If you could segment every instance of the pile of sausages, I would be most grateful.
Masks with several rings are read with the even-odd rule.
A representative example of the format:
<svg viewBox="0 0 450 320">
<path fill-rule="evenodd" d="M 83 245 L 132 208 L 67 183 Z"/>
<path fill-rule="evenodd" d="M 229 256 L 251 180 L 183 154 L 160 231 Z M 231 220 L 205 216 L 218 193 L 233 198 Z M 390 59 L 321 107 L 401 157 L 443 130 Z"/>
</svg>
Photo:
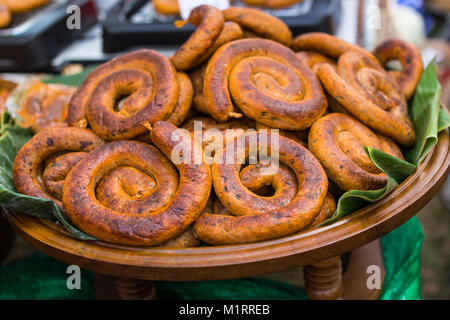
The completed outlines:
<svg viewBox="0 0 450 320">
<path fill-rule="evenodd" d="M 122 55 L 96 68 L 72 95 L 68 107 L 66 124 L 56 124 L 41 130 L 19 151 L 13 166 L 14 183 L 20 193 L 53 200 L 76 227 L 99 239 L 124 245 L 184 247 L 245 243 L 274 239 L 315 227 L 333 214 L 336 208 L 335 199 L 348 189 L 369 190 L 383 187 L 388 179 L 369 159 L 363 148 L 367 145 L 402 159 L 402 153 L 397 144 L 407 147 L 415 143 L 415 134 L 407 113 L 407 102 L 412 96 L 423 70 L 420 54 L 413 46 L 400 40 L 388 40 L 371 52 L 326 34 L 310 33 L 293 38 L 289 28 L 280 20 L 262 11 L 240 7 L 231 7 L 223 11 L 203 4 L 192 11 L 187 21 L 177 22 L 180 27 L 188 22 L 198 27 L 189 39 L 169 58 L 153 50 L 144 49 Z M 264 140 L 270 152 L 277 148 L 279 164 L 276 170 L 261 173 L 270 165 L 261 160 L 249 163 L 251 142 Z M 223 144 L 209 157 L 196 158 L 220 139 Z M 392 60 L 400 61 L 401 70 L 386 71 L 386 65 Z M 224 149 L 231 146 L 235 150 L 230 159 Z M 210 128 L 215 130 L 214 136 L 204 137 Z M 234 135 L 226 135 L 227 129 L 237 129 Z M 201 121 L 202 127 L 197 131 L 195 121 Z M 183 157 L 184 161 L 174 161 L 174 155 Z"/>
</svg>

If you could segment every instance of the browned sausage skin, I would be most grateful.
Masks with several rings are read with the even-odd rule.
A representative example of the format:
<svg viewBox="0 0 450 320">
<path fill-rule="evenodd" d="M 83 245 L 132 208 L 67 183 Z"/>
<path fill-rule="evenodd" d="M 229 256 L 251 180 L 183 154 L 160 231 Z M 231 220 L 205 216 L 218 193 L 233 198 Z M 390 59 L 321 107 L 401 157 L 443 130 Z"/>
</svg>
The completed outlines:
<svg viewBox="0 0 450 320">
<path fill-rule="evenodd" d="M 286 24 L 281 20 L 263 11 L 257 9 L 242 7 L 232 6 L 222 12 L 226 21 L 232 21 L 238 23 L 244 31 L 244 35 L 248 31 L 257 36 L 275 41 L 289 47 L 292 41 L 292 33 Z"/>
<path fill-rule="evenodd" d="M 421 77 L 423 70 L 423 65 L 420 53 L 416 47 L 400 39 L 389 39 L 375 48 L 374 53 L 384 67 L 390 60 L 398 60 L 402 67 L 401 71 L 394 70 L 388 71 L 388 74 L 397 82 L 406 98 L 407 99 L 411 98 Z"/>
<path fill-rule="evenodd" d="M 177 72 L 176 76 L 177 82 L 179 86 L 179 95 L 177 103 L 173 111 L 170 115 L 165 121 L 169 122 L 178 127 L 187 117 L 189 113 L 191 106 L 193 98 L 194 92 L 192 83 L 188 75 L 181 72 Z"/>
<path fill-rule="evenodd" d="M 200 59 L 208 52 L 217 38 L 219 37 L 224 25 L 224 18 L 220 10 L 212 6 L 206 5 L 201 5 L 191 10 L 188 20 L 176 24 L 177 26 L 181 26 L 190 21 L 194 26 L 198 26 L 197 28 L 187 41 L 179 48 L 171 58 L 172 63 L 174 64 L 177 70 L 185 71 L 191 68 L 198 64 Z"/>
<path fill-rule="evenodd" d="M 240 179 L 241 164 L 230 164 L 215 162 L 212 167 L 214 190 L 224 206 L 234 214 L 241 214 L 240 217 L 216 214 L 204 214 L 195 222 L 195 234 L 203 241 L 214 245 L 224 244 L 245 243 L 276 238 L 296 232 L 308 226 L 319 213 L 326 197 L 328 185 L 328 180 L 325 173 L 316 158 L 306 149 L 294 141 L 278 135 L 279 141 L 279 161 L 288 166 L 295 174 L 299 187 L 292 200 L 270 211 L 255 213 L 244 209 L 250 205 L 255 206 L 262 200 L 260 196 L 253 193 L 243 185 Z M 261 132 L 256 132 L 243 135 L 246 149 L 252 136 L 261 137 Z M 214 157 L 219 159 L 224 156 L 224 153 L 219 153 Z M 232 212 L 236 208 L 241 208 L 239 212 Z M 266 135 L 271 137 L 271 132 Z M 271 141 L 270 137 L 266 141 Z"/>
<path fill-rule="evenodd" d="M 168 122 L 160 121 L 154 124 L 151 133 L 152 142 L 158 149 L 147 144 L 136 141 L 117 141 L 106 144 L 87 157 L 69 173 L 63 191 L 63 201 L 67 214 L 73 223 L 85 232 L 106 241 L 122 244 L 144 246 L 155 246 L 181 235 L 198 216 L 206 205 L 211 187 L 211 178 L 209 166 L 202 162 L 198 164 L 186 164 L 182 162 L 176 165 L 179 173 L 179 182 L 177 187 L 173 189 L 168 189 L 166 184 L 159 180 L 157 184 L 163 192 L 169 192 L 167 204 L 158 203 L 161 207 L 153 211 L 146 211 L 147 207 L 143 207 L 135 213 L 121 212 L 105 206 L 97 198 L 95 194 L 98 182 L 103 178 L 106 173 L 118 167 L 133 167 L 158 179 L 168 178 L 170 163 L 163 155 L 171 159 L 173 149 L 179 144 L 192 144 L 191 136 L 182 136 L 181 141 L 172 141 L 172 134 L 177 128 Z"/>
<path fill-rule="evenodd" d="M 336 67 L 336 62 L 333 60 L 320 53 L 312 51 L 301 51 L 296 53 L 297 58 L 305 65 L 309 68 L 316 74 L 319 66 L 323 63 L 327 63 L 335 67 Z"/>
<path fill-rule="evenodd" d="M 56 203 L 59 209 L 63 210 L 63 206 L 61 202 L 62 185 L 68 172 L 72 169 L 72 167 L 87 155 L 87 153 L 103 144 L 103 141 L 90 130 L 84 129 L 67 127 L 62 125 L 58 125 L 44 129 L 37 134 L 20 149 L 14 161 L 12 173 L 15 187 L 20 193 L 35 197 L 52 200 Z"/>
<path fill-rule="evenodd" d="M 349 115 L 338 113 L 332 113 L 323 117 L 314 123 L 310 130 L 309 137 L 309 150 L 315 155 L 322 165 L 327 173 L 328 177 L 340 188 L 345 191 L 352 190 L 365 190 L 378 189 L 384 187 L 387 181 L 386 175 L 379 170 L 373 163 L 363 149 L 364 146 L 372 147 L 400 158 L 403 158 L 400 150 L 392 140 L 374 133 L 368 128 L 358 121 Z"/>
<path fill-rule="evenodd" d="M 133 138 L 148 131 L 142 124 L 143 122 L 151 124 L 157 121 L 167 119 L 172 113 L 179 99 L 180 88 L 176 76 L 176 71 L 168 58 L 153 50 L 143 49 L 122 55 L 98 67 L 90 73 L 73 95 L 69 105 L 67 120 L 70 126 L 84 127 L 88 125 L 101 137 L 106 140 L 116 140 Z"/>
<path fill-rule="evenodd" d="M 316 32 L 312 32 L 297 36 L 292 43 L 292 49 L 295 51 L 311 51 L 322 54 L 333 59 L 337 59 L 343 54 L 350 51 L 356 51 L 366 55 L 370 56 L 375 59 L 370 52 L 357 45 L 353 44 L 334 36 L 324 33 Z"/>
<path fill-rule="evenodd" d="M 358 52 L 352 51 L 341 55 L 338 61 L 337 70 L 328 64 L 321 64 L 317 72 L 319 78 L 328 94 L 335 99 L 338 104 L 343 107 L 352 115 L 369 127 L 405 146 L 411 146 L 415 141 L 415 133 L 411 122 L 408 117 L 407 106 L 406 102 L 398 87 L 389 75 L 381 67 L 378 62 Z"/>
<path fill-rule="evenodd" d="M 230 42 L 221 47 L 210 60 L 206 69 L 203 82 L 203 95 L 212 117 L 221 122 L 226 121 L 234 116 L 234 104 L 248 117 L 267 126 L 292 130 L 302 130 L 307 128 L 325 112 L 327 105 L 323 91 L 315 75 L 297 59 L 294 52 L 282 45 L 273 41 L 264 39 L 243 39 Z"/>
</svg>

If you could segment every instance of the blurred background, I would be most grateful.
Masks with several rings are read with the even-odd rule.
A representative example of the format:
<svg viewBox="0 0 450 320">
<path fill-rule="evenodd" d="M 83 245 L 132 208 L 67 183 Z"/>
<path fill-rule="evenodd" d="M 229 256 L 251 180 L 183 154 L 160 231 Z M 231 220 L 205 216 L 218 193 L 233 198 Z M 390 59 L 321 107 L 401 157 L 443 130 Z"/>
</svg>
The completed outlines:
<svg viewBox="0 0 450 320">
<path fill-rule="evenodd" d="M 169 56 L 189 35 L 193 28 L 175 29 L 172 22 L 178 18 L 176 14 L 161 14 L 150 0 L 53 0 L 44 5 L 25 13 L 13 14 L 10 22 L 0 30 L 0 112 L 4 110 L 9 81 L 21 84 L 32 76 L 40 76 L 44 74 L 70 74 L 79 72 L 88 66 L 104 62 L 121 53 L 141 47 L 152 47 Z M 304 0 L 291 7 L 269 11 L 284 20 L 297 36 L 301 32 L 318 31 L 331 33 L 348 41 L 356 43 L 370 50 L 389 37 L 399 37 L 416 45 L 421 51 L 425 65 L 434 58 L 438 68 L 438 73 L 442 88 L 442 104 L 450 106 L 450 0 Z M 450 179 L 438 194 L 418 215 L 424 229 L 425 239 L 422 249 L 422 299 L 450 299 Z M 34 253 L 34 249 L 16 235 L 14 245 L 1 263 L 5 265 Z M 301 286 L 303 282 L 299 269 L 267 276 L 271 278 Z M 10 245 L 10 231 L 4 223 L 0 225 L 0 250 Z M 67 16 L 75 12 L 79 9 L 82 18 L 79 26 L 75 20 L 68 26 Z M 240 5 L 242 1 L 234 0 L 235 4 Z"/>
</svg>

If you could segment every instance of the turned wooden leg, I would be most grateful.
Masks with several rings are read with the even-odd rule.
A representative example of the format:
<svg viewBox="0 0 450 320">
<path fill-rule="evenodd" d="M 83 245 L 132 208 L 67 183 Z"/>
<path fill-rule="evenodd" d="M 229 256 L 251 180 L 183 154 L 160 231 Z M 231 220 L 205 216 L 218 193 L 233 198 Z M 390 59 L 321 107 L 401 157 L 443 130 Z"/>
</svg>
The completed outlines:
<svg viewBox="0 0 450 320">
<path fill-rule="evenodd" d="M 152 281 L 144 280 L 132 279 L 114 278 L 115 283 L 117 292 L 120 298 L 124 300 L 152 300 L 156 299 L 156 291 Z"/>
<path fill-rule="evenodd" d="M 103 274 L 94 273 L 93 282 L 96 299 L 101 300 L 116 300 L 120 299 L 127 300 L 151 300 L 156 299 L 156 292 L 152 281 L 132 279 L 125 279 Z"/>
<path fill-rule="evenodd" d="M 305 288 L 306 293 L 310 299 L 317 300 L 337 300 L 341 295 L 343 290 L 342 279 L 342 265 L 340 255 L 323 261 L 318 262 L 304 268 Z"/>
</svg>

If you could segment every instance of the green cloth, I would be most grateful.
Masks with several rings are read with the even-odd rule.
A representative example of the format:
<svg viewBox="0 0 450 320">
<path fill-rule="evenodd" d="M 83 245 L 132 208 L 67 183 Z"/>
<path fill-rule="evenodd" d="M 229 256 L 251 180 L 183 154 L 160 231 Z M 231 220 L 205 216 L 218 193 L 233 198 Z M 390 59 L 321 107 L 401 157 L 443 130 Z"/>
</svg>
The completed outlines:
<svg viewBox="0 0 450 320">
<path fill-rule="evenodd" d="M 69 275 L 65 272 L 69 266 L 41 253 L 37 253 L 25 259 L 0 268 L 0 299 L 94 299 L 92 279 L 92 272 L 85 270 L 81 271 L 81 289 L 67 290 L 66 282 Z M 423 239 L 423 233 L 419 220 L 415 217 L 382 238 L 382 245 L 386 274 L 381 299 L 420 299 L 420 250 Z M 174 299 L 183 300 L 201 300 L 224 299 L 228 300 L 263 299 L 276 300 L 280 299 L 303 300 L 307 298 L 304 289 L 287 284 L 259 278 L 246 278 L 231 280 L 192 282 L 156 282 L 156 287 L 159 299 L 166 300 Z"/>
</svg>

